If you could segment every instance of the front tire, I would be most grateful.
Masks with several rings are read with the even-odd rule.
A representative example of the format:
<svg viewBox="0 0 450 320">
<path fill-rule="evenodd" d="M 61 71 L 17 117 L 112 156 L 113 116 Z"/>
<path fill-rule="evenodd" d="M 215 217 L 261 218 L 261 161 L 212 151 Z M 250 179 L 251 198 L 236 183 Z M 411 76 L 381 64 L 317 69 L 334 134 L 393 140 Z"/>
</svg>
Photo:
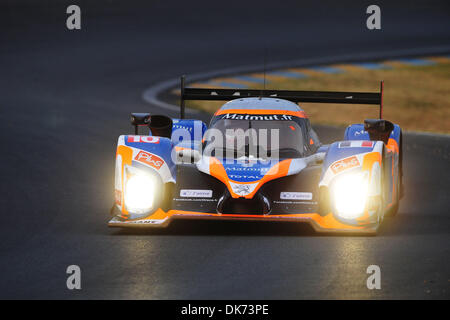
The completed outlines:
<svg viewBox="0 0 450 320">
<path fill-rule="evenodd" d="M 386 216 L 391 217 L 395 216 L 397 213 L 399 208 L 399 204 L 400 196 L 399 198 L 400 188 L 400 183 L 399 179 L 397 179 L 397 183 L 396 194 L 395 204 L 386 212 Z"/>
</svg>

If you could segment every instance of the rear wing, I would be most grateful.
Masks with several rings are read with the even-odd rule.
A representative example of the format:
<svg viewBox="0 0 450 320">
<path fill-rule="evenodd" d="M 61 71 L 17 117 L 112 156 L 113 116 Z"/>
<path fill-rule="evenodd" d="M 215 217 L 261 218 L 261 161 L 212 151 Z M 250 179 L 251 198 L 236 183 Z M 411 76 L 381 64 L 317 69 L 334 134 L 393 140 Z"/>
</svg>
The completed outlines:
<svg viewBox="0 0 450 320">
<path fill-rule="evenodd" d="M 185 76 L 181 76 L 181 82 L 180 118 L 183 119 L 185 115 L 185 100 L 192 100 L 227 101 L 240 98 L 255 97 L 268 97 L 284 99 L 297 103 L 301 102 L 318 103 L 356 104 L 379 105 L 379 118 L 382 119 L 383 103 L 383 81 L 380 82 L 380 92 L 343 92 L 321 91 L 301 91 L 285 90 L 233 89 L 211 88 L 185 88 Z"/>
</svg>

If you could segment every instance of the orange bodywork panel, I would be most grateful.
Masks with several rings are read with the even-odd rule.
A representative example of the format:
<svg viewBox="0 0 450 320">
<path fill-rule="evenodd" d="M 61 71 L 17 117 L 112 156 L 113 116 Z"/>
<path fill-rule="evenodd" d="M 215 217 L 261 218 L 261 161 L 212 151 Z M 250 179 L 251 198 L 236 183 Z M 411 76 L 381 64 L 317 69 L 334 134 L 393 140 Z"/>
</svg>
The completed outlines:
<svg viewBox="0 0 450 320">
<path fill-rule="evenodd" d="M 196 219 L 203 220 L 207 219 L 216 220 L 243 220 L 266 221 L 279 221 L 306 222 L 310 223 L 316 231 L 327 232 L 371 233 L 376 232 L 376 229 L 361 225 L 355 226 L 344 224 L 337 220 L 332 213 L 322 216 L 317 213 L 287 214 L 276 215 L 226 214 L 208 213 L 191 211 L 173 210 L 166 211 L 159 209 L 154 213 L 146 218 L 133 221 L 128 220 L 119 222 L 110 222 L 108 226 L 115 227 L 166 227 L 173 219 Z"/>
</svg>

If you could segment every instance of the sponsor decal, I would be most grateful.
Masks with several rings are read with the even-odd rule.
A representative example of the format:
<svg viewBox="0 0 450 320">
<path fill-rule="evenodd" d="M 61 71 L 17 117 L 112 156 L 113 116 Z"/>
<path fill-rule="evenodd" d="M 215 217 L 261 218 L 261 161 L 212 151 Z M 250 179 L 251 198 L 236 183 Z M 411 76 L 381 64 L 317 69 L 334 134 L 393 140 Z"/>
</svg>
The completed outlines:
<svg viewBox="0 0 450 320">
<path fill-rule="evenodd" d="M 343 142 L 340 142 L 338 146 L 339 148 L 354 147 L 373 147 L 374 143 L 373 141 L 347 141 Z"/>
<path fill-rule="evenodd" d="M 237 185 L 233 188 L 235 193 L 240 194 L 246 194 L 250 193 L 250 186 L 243 184 L 245 185 Z"/>
<path fill-rule="evenodd" d="M 310 192 L 281 192 L 280 195 L 280 199 L 285 200 L 312 200 L 312 193 Z"/>
<path fill-rule="evenodd" d="M 234 180 L 239 179 L 257 180 L 260 180 L 263 176 L 246 175 L 235 175 L 232 174 L 228 175 L 229 178 Z"/>
<path fill-rule="evenodd" d="M 185 201 L 192 202 L 216 202 L 217 200 L 218 199 L 208 198 L 190 198 L 185 197 L 181 198 L 173 198 L 173 201 L 178 201 L 187 202 Z"/>
<path fill-rule="evenodd" d="M 136 155 L 135 160 L 151 166 L 157 169 L 161 169 L 159 168 L 164 164 L 164 160 L 157 156 L 153 154 L 148 153 L 148 152 L 141 151 Z"/>
<path fill-rule="evenodd" d="M 334 162 L 330 167 L 334 174 L 336 174 L 344 170 L 355 167 L 359 166 L 360 164 L 356 156 L 352 156 L 352 157 L 347 158 Z"/>
<path fill-rule="evenodd" d="M 363 135 L 369 133 L 363 129 L 359 131 L 357 131 L 353 134 L 355 135 Z"/>
<path fill-rule="evenodd" d="M 164 223 L 167 219 L 155 220 L 151 220 L 145 219 L 147 220 L 132 220 L 124 222 L 122 221 L 111 221 L 108 223 L 113 224 L 118 223 L 135 224 L 160 224 Z"/>
<path fill-rule="evenodd" d="M 316 205 L 319 203 L 315 201 L 297 201 L 299 200 L 291 201 L 286 200 L 280 201 L 278 201 L 274 200 L 273 203 L 279 204 L 283 204 L 300 205 Z"/>
<path fill-rule="evenodd" d="M 193 128 L 191 127 L 186 126 L 182 125 L 179 125 L 174 123 L 173 125 L 173 129 L 179 129 L 186 130 L 190 132 L 192 132 Z"/>
<path fill-rule="evenodd" d="M 180 195 L 181 197 L 198 198 L 211 198 L 213 194 L 212 190 L 208 190 L 192 189 L 181 189 L 180 191 Z"/>
<path fill-rule="evenodd" d="M 243 114 L 231 113 L 227 113 L 222 116 L 221 119 L 241 120 L 262 121 L 284 120 L 288 121 L 293 120 L 293 116 L 292 115 L 280 114 Z"/>
<path fill-rule="evenodd" d="M 258 172 L 262 170 L 262 168 L 257 168 L 247 167 L 241 166 L 243 167 L 228 167 L 228 166 L 224 168 L 226 169 L 224 170 L 229 171 L 253 171 Z"/>
<path fill-rule="evenodd" d="M 373 142 L 371 141 L 364 141 L 361 143 L 361 147 L 371 147 L 373 146 Z"/>
<path fill-rule="evenodd" d="M 154 143 L 156 144 L 160 142 L 160 138 L 158 137 L 148 136 L 130 135 L 129 135 L 127 139 L 127 142 L 130 143 Z"/>
</svg>

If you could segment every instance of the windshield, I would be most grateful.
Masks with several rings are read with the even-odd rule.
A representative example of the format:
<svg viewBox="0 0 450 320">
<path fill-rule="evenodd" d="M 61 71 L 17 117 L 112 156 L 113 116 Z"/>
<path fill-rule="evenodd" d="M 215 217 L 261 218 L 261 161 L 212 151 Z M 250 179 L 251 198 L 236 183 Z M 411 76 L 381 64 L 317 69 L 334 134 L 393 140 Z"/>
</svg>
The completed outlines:
<svg viewBox="0 0 450 320">
<path fill-rule="evenodd" d="M 302 157 L 304 153 L 304 136 L 302 128 L 300 125 L 304 119 L 294 118 L 297 120 L 272 120 L 268 121 L 252 120 L 219 119 L 213 123 L 210 129 L 206 132 L 205 137 L 206 145 L 205 152 L 211 152 L 211 155 L 218 155 L 218 153 L 223 157 L 228 157 L 238 158 L 242 156 L 260 158 L 268 158 L 272 157 L 283 158 L 289 158 Z"/>
</svg>

